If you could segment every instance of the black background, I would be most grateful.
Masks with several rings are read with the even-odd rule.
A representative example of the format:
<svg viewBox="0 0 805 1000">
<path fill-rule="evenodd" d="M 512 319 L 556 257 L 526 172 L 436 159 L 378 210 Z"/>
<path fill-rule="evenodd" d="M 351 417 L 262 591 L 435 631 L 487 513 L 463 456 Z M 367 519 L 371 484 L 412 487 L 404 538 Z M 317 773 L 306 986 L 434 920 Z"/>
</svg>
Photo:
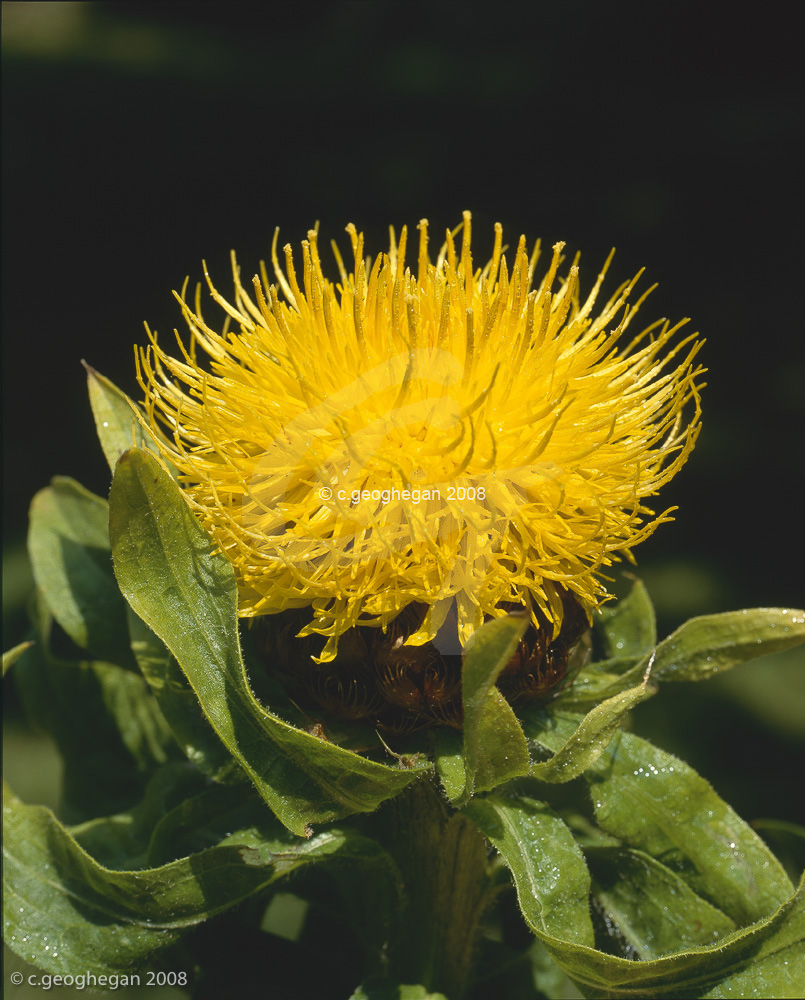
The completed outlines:
<svg viewBox="0 0 805 1000">
<path fill-rule="evenodd" d="M 643 309 L 643 319 L 687 317 L 707 339 L 704 429 L 693 457 L 659 502 L 679 505 L 678 518 L 638 549 L 639 568 L 658 602 L 663 633 L 690 615 L 750 606 L 802 604 L 802 486 L 805 361 L 801 315 L 802 58 L 797 5 L 768 3 L 745 11 L 723 3 L 571 4 L 336 2 L 260 6 L 250 3 L 4 4 L 4 228 L 5 524 L 9 542 L 23 538 L 29 497 L 55 474 L 70 474 L 105 496 L 110 477 L 94 435 L 80 357 L 136 396 L 132 344 L 144 342 L 143 319 L 165 336 L 182 321 L 170 290 L 200 278 L 203 257 L 226 294 L 231 247 L 248 275 L 269 252 L 274 226 L 296 246 L 315 220 L 345 247 L 344 225 L 351 220 L 366 233 L 370 253 L 387 246 L 387 227 L 429 218 L 436 231 L 456 225 L 464 208 L 473 210 L 476 260 L 492 247 L 492 223 L 500 220 L 511 244 L 521 232 L 582 251 L 582 279 L 588 288 L 611 245 L 618 248 L 613 271 L 619 281 L 646 265 L 647 281 L 661 284 Z"/>
</svg>

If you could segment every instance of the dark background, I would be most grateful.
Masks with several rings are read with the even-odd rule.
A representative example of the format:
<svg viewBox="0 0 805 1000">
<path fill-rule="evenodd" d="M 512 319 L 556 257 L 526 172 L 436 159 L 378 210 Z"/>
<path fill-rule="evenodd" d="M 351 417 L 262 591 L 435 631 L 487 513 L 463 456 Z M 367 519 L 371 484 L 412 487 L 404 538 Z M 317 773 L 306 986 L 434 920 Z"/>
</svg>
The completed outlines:
<svg viewBox="0 0 805 1000">
<path fill-rule="evenodd" d="M 638 549 L 639 569 L 659 606 L 662 635 L 691 615 L 759 605 L 802 606 L 802 487 L 805 360 L 801 319 L 802 58 L 797 5 L 769 3 L 745 11 L 720 3 L 425 4 L 363 1 L 260 6 L 249 3 L 4 3 L 4 345 L 8 646 L 18 640 L 27 577 L 20 554 L 30 496 L 55 474 L 70 474 L 101 495 L 109 489 L 108 471 L 94 436 L 80 357 L 136 396 L 132 344 L 144 342 L 143 319 L 165 336 L 182 321 L 170 290 L 200 278 L 203 257 L 224 294 L 229 290 L 229 249 L 234 248 L 247 275 L 268 252 L 274 227 L 297 246 L 315 220 L 346 247 L 343 225 L 352 220 L 366 232 L 370 253 L 387 246 L 387 227 L 429 218 L 436 232 L 457 223 L 464 208 L 473 210 L 477 260 L 492 246 L 492 224 L 499 219 L 511 244 L 521 232 L 582 251 L 582 279 L 588 288 L 611 245 L 618 248 L 610 289 L 644 265 L 660 286 L 643 309 L 643 319 L 688 317 L 708 341 L 701 358 L 709 369 L 703 429 L 695 454 L 659 502 L 680 505 L 679 518 Z M 745 777 L 755 764 L 787 774 L 803 742 L 803 659 L 790 653 L 759 674 L 750 666 L 710 685 L 682 687 L 644 706 L 639 717 L 753 814 L 793 812 L 782 785 Z"/>
</svg>

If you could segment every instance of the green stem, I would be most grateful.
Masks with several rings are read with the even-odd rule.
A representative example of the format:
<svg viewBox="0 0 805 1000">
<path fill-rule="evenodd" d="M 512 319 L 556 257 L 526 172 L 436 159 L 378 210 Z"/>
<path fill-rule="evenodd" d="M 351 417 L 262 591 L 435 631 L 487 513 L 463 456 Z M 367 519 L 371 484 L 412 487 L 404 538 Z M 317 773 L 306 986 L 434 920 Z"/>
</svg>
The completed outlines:
<svg viewBox="0 0 805 1000">
<path fill-rule="evenodd" d="M 451 1000 L 461 1000 L 470 982 L 480 916 L 489 896 L 490 881 L 485 840 L 472 823 L 460 813 L 450 814 L 447 804 L 434 783 L 423 779 L 393 799 L 376 817 L 383 827 L 383 842 L 397 863 L 405 886 L 406 896 L 399 924 L 399 935 L 390 943 L 389 972 L 402 984 L 422 984 L 429 990 L 443 993 Z"/>
</svg>

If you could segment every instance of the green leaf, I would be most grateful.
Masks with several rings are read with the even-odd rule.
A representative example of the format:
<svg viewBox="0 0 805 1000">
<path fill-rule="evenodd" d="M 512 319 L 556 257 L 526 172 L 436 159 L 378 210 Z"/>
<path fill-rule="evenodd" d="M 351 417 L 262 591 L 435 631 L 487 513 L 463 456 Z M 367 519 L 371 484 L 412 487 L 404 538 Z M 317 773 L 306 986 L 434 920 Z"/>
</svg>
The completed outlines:
<svg viewBox="0 0 805 1000">
<path fill-rule="evenodd" d="M 651 654 L 656 644 L 656 625 L 653 607 L 645 587 L 640 580 L 635 579 L 630 593 L 617 603 L 605 606 L 593 621 L 593 633 L 596 646 L 606 657 L 583 667 L 572 684 L 555 698 L 553 704 L 569 710 L 585 711 L 608 699 L 637 686 L 643 678 Z"/>
<path fill-rule="evenodd" d="M 628 596 L 612 605 L 606 605 L 597 616 L 594 625 L 594 630 L 607 658 L 639 657 L 651 651 L 656 644 L 656 622 L 653 606 L 643 583 L 636 579 Z"/>
<path fill-rule="evenodd" d="M 567 826 L 545 804 L 526 797 L 494 793 L 476 798 L 462 809 L 499 851 L 513 875 L 521 910 L 526 921 L 535 933 L 547 940 L 557 939 L 587 946 L 593 946 L 594 936 L 589 910 L 590 876 L 581 852 Z"/>
<path fill-rule="evenodd" d="M 5 862 L 4 925 L 7 944 L 24 959 L 54 974 L 75 974 L 77 969 L 99 975 L 141 969 L 153 956 L 176 942 L 183 930 L 233 906 L 307 864 L 340 857 L 353 862 L 367 852 L 366 838 L 339 831 L 327 831 L 305 842 L 291 837 L 265 813 L 262 828 L 237 832 L 219 845 L 160 867 L 136 871 L 114 871 L 104 867 L 87 855 L 47 808 L 22 804 L 4 785 L 4 858 Z"/>
<path fill-rule="evenodd" d="M 493 687 L 485 697 L 483 707 L 474 727 L 471 721 L 469 729 L 466 720 L 464 730 L 465 754 L 468 776 L 474 771 L 474 780 L 472 790 L 467 786 L 465 794 L 490 790 L 512 779 L 528 772 L 530 761 L 527 743 L 521 727 L 511 707 L 501 693 Z"/>
<path fill-rule="evenodd" d="M 19 644 L 3 654 L 2 659 L 2 675 L 4 678 L 7 672 L 28 649 L 33 645 L 33 641 L 26 641 Z"/>
<path fill-rule="evenodd" d="M 375 763 L 288 724 L 259 705 L 249 687 L 240 650 L 237 620 L 237 590 L 231 566 L 223 556 L 213 554 L 213 543 L 195 519 L 176 485 L 149 453 L 132 448 L 118 462 L 110 496 L 110 532 L 116 573 L 122 590 L 134 610 L 171 650 L 192 686 L 211 725 L 269 805 L 288 828 L 301 835 L 309 835 L 309 823 L 329 821 L 355 812 L 370 811 L 417 779 L 431 766 L 424 764 L 403 770 Z"/>
<path fill-rule="evenodd" d="M 193 783 L 192 776 L 198 781 L 200 773 L 189 768 L 184 782 L 192 792 L 169 808 L 167 802 L 163 813 L 151 827 L 144 863 L 149 867 L 155 867 L 185 856 L 191 855 L 217 844 L 230 835 L 231 831 L 258 828 L 265 825 L 266 819 L 265 803 L 250 783 L 245 781 L 239 785 L 209 785 L 196 794 L 191 790 L 199 788 Z M 173 799 L 172 788 L 166 789 Z"/>
<path fill-rule="evenodd" d="M 203 775 L 179 761 L 171 761 L 157 770 L 152 776 L 145 788 L 142 800 L 129 810 L 109 816 L 95 818 L 71 827 L 69 832 L 80 846 L 98 862 L 110 869 L 133 869 L 145 866 L 153 830 L 178 802 L 198 795 L 203 790 L 205 782 Z M 182 855 L 178 852 L 165 860 L 171 860 Z M 223 838 L 219 836 L 212 842 L 216 843 Z M 209 841 L 201 846 L 212 846 Z"/>
<path fill-rule="evenodd" d="M 657 681 L 690 681 L 706 679 L 747 660 L 789 648 L 805 641 L 805 611 L 788 609 L 760 608 L 694 618 L 688 621 L 657 646 L 652 676 Z"/>
<path fill-rule="evenodd" d="M 715 944 L 736 929 L 735 923 L 722 912 L 698 896 L 679 876 L 664 865 L 642 852 L 626 848 L 592 848 L 585 853 L 593 878 L 593 892 L 609 919 L 613 921 L 637 958 L 646 960 L 704 945 Z"/>
<path fill-rule="evenodd" d="M 62 758 L 63 770 L 61 811 L 68 821 L 77 822 L 100 815 L 127 809 L 140 798 L 149 775 L 176 753 L 175 743 L 147 685 L 141 676 L 112 664 L 93 661 L 70 662 L 57 659 L 50 652 L 49 634 L 52 622 L 47 609 L 40 609 L 36 643 L 22 656 L 15 668 L 15 681 L 27 715 L 33 725 L 49 734 L 55 742 Z"/>
<path fill-rule="evenodd" d="M 775 921 L 771 933 L 766 934 L 752 957 L 752 961 L 741 967 L 738 962 L 719 984 L 703 995 L 704 1000 L 758 996 L 796 1000 L 802 996 L 805 979 L 805 896 L 802 883 L 796 897 L 782 909 L 786 911 L 784 920 Z"/>
<path fill-rule="evenodd" d="M 129 608 L 128 618 L 132 649 L 139 667 L 177 743 L 190 762 L 215 781 L 236 781 L 238 776 L 246 777 L 204 715 L 195 692 L 173 655 L 147 625 Z"/>
<path fill-rule="evenodd" d="M 430 992 L 422 985 L 404 985 L 383 977 L 370 980 L 358 987 L 356 991 L 350 996 L 349 1000 L 449 1000 L 441 993 Z"/>
<path fill-rule="evenodd" d="M 98 436 L 106 459 L 112 472 L 120 456 L 132 446 L 148 449 L 159 455 L 159 449 L 152 436 L 146 428 L 144 418 L 139 407 L 107 378 L 83 361 L 87 374 L 89 397 Z"/>
<path fill-rule="evenodd" d="M 780 991 L 763 995 L 787 996 L 787 969 L 798 963 L 802 937 L 801 917 L 802 891 L 791 897 L 791 885 L 778 862 L 762 842 L 713 791 L 707 783 L 681 761 L 628 734 L 618 732 L 603 755 L 583 774 L 590 785 L 600 828 L 623 843 L 621 847 L 588 846 L 596 894 L 628 942 L 649 960 L 634 962 L 578 945 L 568 937 L 538 924 L 523 870 L 528 864 L 527 851 L 515 836 L 497 839 L 478 822 L 514 872 L 523 916 L 559 964 L 590 998 L 678 996 L 737 996 L 728 985 L 755 961 Z M 557 753 L 579 729 L 581 717 L 552 709 L 546 712 L 538 742 Z M 694 943 L 698 933 L 719 934 L 713 944 Z M 472 819 L 477 800 L 464 809 Z M 676 953 L 650 959 L 666 949 Z M 728 932 L 736 924 L 743 929 Z"/>
<path fill-rule="evenodd" d="M 709 784 L 684 762 L 629 733 L 618 732 L 601 758 L 584 774 L 590 785 L 596 817 L 603 830 L 671 867 L 697 892 L 741 926 L 763 918 L 787 899 L 793 889 L 779 862 L 762 841 L 713 790 Z M 567 719 L 553 732 L 554 740 L 559 731 L 576 723 Z"/>
<path fill-rule="evenodd" d="M 639 685 L 644 677 L 650 657 L 636 659 L 632 658 L 618 661 L 601 661 L 583 669 L 571 685 L 553 700 L 552 707 L 574 712 L 586 712 L 603 701 L 614 697 Z M 610 671 L 607 667 L 624 668 Z"/>
<path fill-rule="evenodd" d="M 29 550 L 36 584 L 53 616 L 78 647 L 87 651 L 90 658 L 118 664 L 132 670 L 136 668 L 129 645 L 124 601 L 114 578 L 108 532 L 108 508 L 105 501 L 86 490 L 72 479 L 56 477 L 50 487 L 37 493 L 31 505 L 29 540 Z"/>
<path fill-rule="evenodd" d="M 564 970 L 554 961 L 545 945 L 536 937 L 527 953 L 530 960 L 532 979 L 539 991 L 538 996 L 544 997 L 550 1000 L 569 1000 L 582 996 Z"/>
<path fill-rule="evenodd" d="M 461 733 L 453 729 L 441 728 L 432 731 L 431 736 L 433 747 L 433 757 L 437 772 L 449 801 L 454 802 L 460 798 L 466 786 L 467 780 L 463 754 L 463 738 Z"/>
<path fill-rule="evenodd" d="M 592 947 L 593 932 L 586 901 L 587 869 L 569 830 L 539 802 L 495 794 L 476 798 L 463 809 L 499 851 L 513 875 L 523 917 L 557 963 L 582 989 L 585 996 L 597 1000 L 637 997 L 731 997 L 758 995 L 774 997 L 798 996 L 791 990 L 802 962 L 804 886 L 777 908 L 746 928 L 721 937 L 709 946 L 687 947 L 682 940 L 679 953 L 651 960 L 633 961 L 607 954 Z M 656 889 L 661 875 L 665 893 L 675 887 L 671 870 L 647 860 L 650 870 L 644 877 L 644 889 L 654 879 Z M 659 933 L 654 942 L 670 939 L 671 931 L 648 916 L 649 928 Z M 749 983 L 755 990 L 732 992 L 733 983 Z M 710 908 L 706 918 L 716 925 L 720 918 Z M 693 898 L 689 894 L 681 902 L 680 913 Z M 698 909 L 689 912 L 692 922 L 698 919 Z M 633 851 L 633 858 L 646 858 Z"/>
<path fill-rule="evenodd" d="M 465 786 L 456 804 L 463 804 L 476 792 L 489 790 L 510 779 L 527 773 L 530 765 L 527 743 L 521 727 L 509 704 L 494 685 L 497 679 L 510 660 L 528 624 L 527 617 L 510 615 L 489 622 L 474 633 L 466 647 L 462 672 L 462 692 L 464 723 L 463 750 L 465 773 Z"/>
<path fill-rule="evenodd" d="M 656 682 L 704 680 L 745 661 L 792 647 L 805 641 L 805 612 L 786 609 L 753 609 L 691 619 L 651 651 L 640 657 L 619 657 L 599 661 L 583 669 L 572 686 L 558 696 L 553 704 L 567 710 L 582 710 L 637 684 L 647 667 L 653 651 L 652 680 Z M 616 605 L 613 615 L 621 605 Z"/>
<path fill-rule="evenodd" d="M 771 915 L 713 945 L 692 949 L 650 961 L 632 961 L 557 941 L 548 944 L 549 951 L 579 985 L 590 1000 L 609 1000 L 634 997 L 665 997 L 671 1000 L 681 997 L 746 997 L 756 995 L 774 998 L 797 997 L 801 994 L 796 969 L 801 968 L 805 896 L 800 885 L 800 890 Z"/>
<path fill-rule="evenodd" d="M 548 761 L 532 764 L 530 774 L 539 780 L 553 783 L 569 781 L 584 773 L 602 754 L 629 711 L 657 690 L 648 686 L 648 674 L 643 683 L 604 701 L 589 712 L 580 722 L 576 730 Z M 554 715 L 527 709 L 522 718 L 526 734 L 539 742 L 543 728 Z"/>
</svg>

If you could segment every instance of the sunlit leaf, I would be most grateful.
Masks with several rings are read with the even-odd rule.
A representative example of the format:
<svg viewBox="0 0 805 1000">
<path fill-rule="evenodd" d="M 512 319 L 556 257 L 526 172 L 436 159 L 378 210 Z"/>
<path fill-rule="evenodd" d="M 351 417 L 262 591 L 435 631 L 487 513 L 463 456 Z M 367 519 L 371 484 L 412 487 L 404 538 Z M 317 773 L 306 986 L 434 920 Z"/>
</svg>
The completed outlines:
<svg viewBox="0 0 805 1000">
<path fill-rule="evenodd" d="M 87 375 L 89 397 L 99 440 L 110 469 L 113 473 L 117 461 L 124 452 L 133 446 L 152 450 L 158 454 L 158 449 L 151 434 L 146 430 L 142 421 L 137 419 L 137 413 L 142 413 L 133 401 L 107 378 L 84 362 Z"/>
<path fill-rule="evenodd" d="M 719 938 L 709 946 L 689 947 L 691 931 L 695 934 L 701 904 L 687 888 L 682 896 L 673 917 L 647 913 L 647 930 L 653 939 L 645 950 L 671 943 L 674 923 L 683 920 L 686 900 L 696 902 L 689 914 L 693 927 L 679 941 L 678 953 L 640 962 L 618 957 L 592 948 L 593 931 L 585 896 L 590 876 L 569 830 L 544 805 L 521 797 L 505 797 L 497 793 L 474 799 L 463 809 L 490 839 L 512 872 L 523 917 L 559 966 L 581 989 L 585 997 L 603 1000 L 637 997 L 732 997 L 758 995 L 781 997 L 799 995 L 791 992 L 802 961 L 804 887 L 755 923 L 732 933 L 723 933 L 729 925 L 713 906 L 702 911 Z M 631 862 L 644 861 L 643 877 L 632 868 L 632 875 L 643 879 L 642 890 L 652 887 L 670 898 L 675 873 L 634 851 Z M 631 891 L 626 885 L 612 901 L 614 910 L 619 902 L 624 911 L 620 915 L 629 931 L 640 886 L 626 904 L 623 896 Z M 733 983 L 750 984 L 755 991 L 732 992 Z"/>
<path fill-rule="evenodd" d="M 462 672 L 463 726 L 463 753 L 465 772 L 465 785 L 457 804 L 467 801 L 474 792 L 489 790 L 510 779 L 528 772 L 530 762 L 527 744 L 521 726 L 508 703 L 495 686 L 495 682 L 510 660 L 528 624 L 526 616 L 508 616 L 489 622 L 474 633 L 466 648 Z"/>
<path fill-rule="evenodd" d="M 789 897 L 793 887 L 776 858 L 748 825 L 732 810 L 694 770 L 675 757 L 630 734 L 618 733 L 601 759 L 586 775 L 590 783 L 596 817 L 601 828 L 679 871 L 690 886 L 742 926 L 766 916 Z"/>
<path fill-rule="evenodd" d="M 652 678 L 659 681 L 690 681 L 706 679 L 745 661 L 792 647 L 805 641 L 805 611 L 773 608 L 760 608 L 694 618 L 689 620 L 657 646 Z"/>
<path fill-rule="evenodd" d="M 708 782 L 678 758 L 633 735 L 619 731 L 599 760 L 584 775 L 590 786 L 596 818 L 603 830 L 670 866 L 698 893 L 742 926 L 767 916 L 790 896 L 793 887 L 779 863 L 760 838 L 714 791 Z M 553 729 L 545 727 L 538 737 L 541 744 L 558 749 L 579 725 L 579 717 L 555 713 Z"/>
<path fill-rule="evenodd" d="M 33 641 L 27 641 L 17 645 L 3 654 L 2 659 L 2 676 L 4 677 L 7 672 L 28 649 L 33 645 Z"/>
<path fill-rule="evenodd" d="M 463 754 L 463 741 L 461 733 L 453 729 L 441 728 L 433 731 L 432 735 L 434 763 L 448 799 L 452 802 L 457 801 L 461 796 L 467 784 L 467 780 Z"/>
<path fill-rule="evenodd" d="M 546 804 L 521 796 L 492 793 L 472 800 L 463 810 L 497 849 L 512 872 L 522 913 L 531 928 L 548 939 L 554 939 L 592 946 L 594 937 L 589 908 L 590 876 L 581 852 L 567 826 Z"/>
<path fill-rule="evenodd" d="M 772 932 L 764 935 L 751 960 L 743 965 L 737 962 L 715 987 L 703 994 L 703 1000 L 720 1000 L 757 996 L 797 1000 L 802 996 L 805 979 L 805 893 L 801 884 L 797 895 L 791 903 L 786 905 L 786 919 L 775 921 Z"/>
<path fill-rule="evenodd" d="M 581 775 L 600 757 L 629 711 L 656 691 L 648 685 L 647 675 L 643 683 L 604 701 L 584 716 L 575 731 L 549 760 L 533 764 L 530 772 L 533 777 L 546 782 L 567 782 Z M 527 735 L 532 735 L 539 742 L 545 719 L 552 719 L 554 715 L 531 711 L 523 714 L 524 729 Z"/>
</svg>

